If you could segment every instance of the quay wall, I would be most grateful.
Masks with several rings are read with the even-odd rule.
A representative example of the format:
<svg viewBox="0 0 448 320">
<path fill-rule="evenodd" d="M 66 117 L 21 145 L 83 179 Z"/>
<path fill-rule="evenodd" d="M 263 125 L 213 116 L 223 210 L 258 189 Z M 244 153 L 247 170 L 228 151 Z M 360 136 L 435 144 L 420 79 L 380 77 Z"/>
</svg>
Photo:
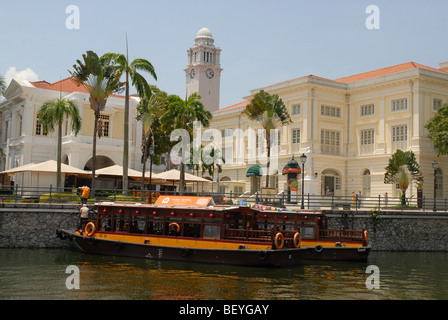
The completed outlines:
<svg viewBox="0 0 448 320">
<path fill-rule="evenodd" d="M 359 230 L 363 228 L 367 229 L 369 243 L 374 251 L 448 251 L 448 213 L 433 213 L 414 211 L 381 211 L 377 220 L 370 217 L 370 211 L 363 212 L 359 211 L 355 213 L 345 213 L 340 212 L 336 213 L 334 211 L 326 213 L 328 217 L 328 228 L 337 228 L 342 227 L 353 230 Z"/>
<path fill-rule="evenodd" d="M 379 219 L 372 219 L 369 211 L 359 211 L 355 213 L 345 213 L 341 211 L 328 211 L 328 228 L 343 228 L 357 230 L 366 228 L 368 232 L 369 242 L 373 250 L 378 251 L 448 251 L 448 213 L 434 213 L 391 211 L 381 211 Z M 66 240 L 60 240 L 56 235 L 56 229 L 73 229 L 79 224 L 79 204 L 44 204 L 0 203 L 0 248 L 67 248 L 72 245 Z"/>
<path fill-rule="evenodd" d="M 11 203 L 0 203 L 0 248 L 67 248 L 71 246 L 70 242 L 66 240 L 64 241 L 56 237 L 56 229 L 62 228 L 71 229 L 76 228 L 80 220 L 79 209 L 81 205 L 65 204 L 35 204 L 19 203 L 15 204 Z"/>
</svg>

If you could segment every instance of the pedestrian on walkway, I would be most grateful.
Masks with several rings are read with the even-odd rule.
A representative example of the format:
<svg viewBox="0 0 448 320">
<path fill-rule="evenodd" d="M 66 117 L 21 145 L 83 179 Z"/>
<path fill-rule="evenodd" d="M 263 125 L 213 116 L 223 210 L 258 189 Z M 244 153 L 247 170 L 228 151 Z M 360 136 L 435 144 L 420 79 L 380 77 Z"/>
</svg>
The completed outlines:
<svg viewBox="0 0 448 320">
<path fill-rule="evenodd" d="M 82 204 L 87 204 L 87 201 L 89 197 L 90 189 L 88 186 L 83 186 L 78 188 L 82 190 L 81 201 Z"/>
</svg>

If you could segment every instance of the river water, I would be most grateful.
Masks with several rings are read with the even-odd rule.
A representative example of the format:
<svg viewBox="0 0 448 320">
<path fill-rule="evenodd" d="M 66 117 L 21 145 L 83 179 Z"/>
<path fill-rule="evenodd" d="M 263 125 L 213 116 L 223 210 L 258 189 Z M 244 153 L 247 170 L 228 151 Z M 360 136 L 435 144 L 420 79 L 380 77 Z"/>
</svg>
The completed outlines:
<svg viewBox="0 0 448 320">
<path fill-rule="evenodd" d="M 90 255 L 68 249 L 0 249 L 0 300 L 90 300 L 94 299 L 107 300 L 252 300 L 402 300 L 435 300 L 448 299 L 448 253 L 410 252 L 372 252 L 367 263 L 327 262 L 312 263 L 308 262 L 301 266 L 285 269 L 270 269 L 200 264 Z M 68 289 L 65 282 L 76 283 L 67 279 L 77 274 L 67 270 L 67 266 L 76 266 L 79 271 L 79 289 Z M 368 266 L 375 266 L 371 272 Z"/>
</svg>

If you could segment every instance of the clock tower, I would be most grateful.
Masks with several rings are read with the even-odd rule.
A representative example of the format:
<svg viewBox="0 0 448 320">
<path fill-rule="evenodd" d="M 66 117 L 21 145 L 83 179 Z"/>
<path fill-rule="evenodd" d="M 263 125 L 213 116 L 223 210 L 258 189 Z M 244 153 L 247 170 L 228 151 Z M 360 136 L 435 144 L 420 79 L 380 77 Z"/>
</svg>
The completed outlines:
<svg viewBox="0 0 448 320">
<path fill-rule="evenodd" d="M 195 39 L 195 43 L 192 48 L 188 49 L 188 64 L 185 70 L 186 74 L 186 91 L 187 97 L 196 91 L 201 97 L 201 101 L 206 109 L 210 111 L 214 111 L 219 109 L 220 83 L 220 77 L 222 69 L 220 67 L 220 55 L 221 49 L 215 46 L 213 36 L 209 29 L 204 27 L 198 31 Z"/>
</svg>

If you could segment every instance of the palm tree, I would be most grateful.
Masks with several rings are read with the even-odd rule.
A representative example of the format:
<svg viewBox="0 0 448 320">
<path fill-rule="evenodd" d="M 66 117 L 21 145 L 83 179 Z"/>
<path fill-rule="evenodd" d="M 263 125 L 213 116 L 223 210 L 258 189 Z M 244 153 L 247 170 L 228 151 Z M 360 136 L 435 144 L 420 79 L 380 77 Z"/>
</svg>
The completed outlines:
<svg viewBox="0 0 448 320">
<path fill-rule="evenodd" d="M 136 119 L 139 121 L 142 121 L 142 128 L 143 132 L 142 137 L 142 160 L 143 164 L 142 181 L 141 183 L 143 191 L 144 179 L 146 168 L 146 163 L 148 155 L 148 147 L 151 137 L 151 144 L 154 148 L 154 136 L 153 132 L 152 127 L 155 121 L 162 116 L 165 111 L 165 100 L 167 95 L 165 92 L 161 91 L 154 86 L 151 86 L 151 91 L 146 93 L 144 97 L 142 97 L 137 107 Z M 151 158 L 151 162 L 153 161 Z"/>
<path fill-rule="evenodd" d="M 212 118 L 212 113 L 204 108 L 204 106 L 200 100 L 201 96 L 197 93 L 193 93 L 184 100 L 176 95 L 171 95 L 167 97 L 168 103 L 167 110 L 161 118 L 162 125 L 168 130 L 180 129 L 184 129 L 188 131 L 191 138 L 193 131 L 193 121 L 199 121 L 203 127 L 208 127 Z M 185 171 L 185 163 L 184 154 L 190 150 L 182 150 L 182 158 L 180 166 L 180 186 L 179 190 L 182 195 L 184 191 Z"/>
<path fill-rule="evenodd" d="M 127 55 L 116 53 L 106 53 L 100 58 L 107 60 L 115 68 L 114 72 L 117 77 L 121 77 L 124 72 L 125 76 L 125 93 L 126 97 L 125 102 L 124 136 L 123 157 L 123 188 L 127 188 L 128 184 L 129 149 L 129 102 L 130 96 L 129 89 L 131 84 L 135 87 L 140 97 L 142 97 L 150 90 L 149 85 L 144 77 L 138 71 L 146 71 L 157 81 L 157 77 L 154 68 L 148 60 L 138 58 L 129 63 Z M 129 83 L 131 79 L 132 83 Z"/>
<path fill-rule="evenodd" d="M 210 151 L 209 155 L 207 155 L 203 156 L 204 160 L 202 164 L 202 168 L 207 171 L 210 176 L 211 176 L 213 181 L 214 181 L 215 168 L 216 169 L 217 169 L 218 176 L 217 183 L 217 189 L 218 194 L 220 192 L 219 187 L 219 174 L 222 173 L 222 165 L 225 164 L 225 159 L 222 155 L 222 150 L 221 152 L 220 148 L 215 148 L 215 145 L 211 146 L 209 144 L 210 148 L 210 149 L 206 151 Z M 214 159 L 218 159 L 221 161 L 210 161 Z M 212 192 L 213 190 L 213 182 L 212 184 Z M 207 147 L 203 148 L 207 150 Z"/>
<path fill-rule="evenodd" d="M 269 187 L 269 183 L 271 143 L 271 130 L 276 129 L 279 125 L 283 126 L 292 122 L 292 121 L 285 105 L 278 95 L 272 95 L 262 90 L 256 94 L 243 112 L 243 113 L 247 115 L 250 120 L 259 122 L 265 131 L 267 148 L 267 168 L 266 187 Z"/>
<path fill-rule="evenodd" d="M 405 194 L 409 184 L 409 178 L 416 183 L 417 189 L 421 189 L 423 184 L 424 179 L 418 163 L 416 160 L 415 154 L 411 151 L 407 151 L 397 150 L 392 156 L 389 161 L 384 177 L 384 184 L 399 184 L 400 188 L 402 191 L 402 195 L 401 199 L 402 205 L 406 205 L 406 198 Z"/>
<path fill-rule="evenodd" d="M 100 136 L 102 130 L 98 130 L 98 126 L 100 119 L 100 112 L 104 110 L 106 105 L 107 99 L 109 95 L 120 90 L 120 77 L 116 77 L 113 73 L 113 70 L 107 60 L 101 59 L 92 51 L 88 51 L 87 54 L 83 54 L 84 63 L 77 59 L 77 65 L 73 66 L 75 70 L 74 72 L 70 72 L 77 83 L 84 86 L 90 94 L 89 100 L 91 109 L 93 110 L 95 119 L 94 122 L 93 143 L 92 156 L 92 182 L 91 184 L 92 194 L 94 197 L 96 162 L 96 141 L 97 135 Z"/>
<path fill-rule="evenodd" d="M 397 181 L 400 189 L 402 193 L 401 202 L 402 206 L 406 204 L 406 190 L 408 189 L 409 185 L 409 170 L 408 170 L 406 165 L 403 165 L 399 167 L 397 174 Z"/>
<path fill-rule="evenodd" d="M 57 141 L 57 187 L 61 188 L 61 164 L 62 142 L 62 128 L 63 122 L 66 117 L 71 119 L 71 127 L 76 136 L 81 128 L 81 123 L 82 123 L 78 108 L 73 102 L 60 98 L 57 100 L 44 103 L 40 108 L 37 114 L 38 119 L 41 124 L 44 131 L 51 132 L 55 131 L 55 126 L 58 126 Z"/>
</svg>

